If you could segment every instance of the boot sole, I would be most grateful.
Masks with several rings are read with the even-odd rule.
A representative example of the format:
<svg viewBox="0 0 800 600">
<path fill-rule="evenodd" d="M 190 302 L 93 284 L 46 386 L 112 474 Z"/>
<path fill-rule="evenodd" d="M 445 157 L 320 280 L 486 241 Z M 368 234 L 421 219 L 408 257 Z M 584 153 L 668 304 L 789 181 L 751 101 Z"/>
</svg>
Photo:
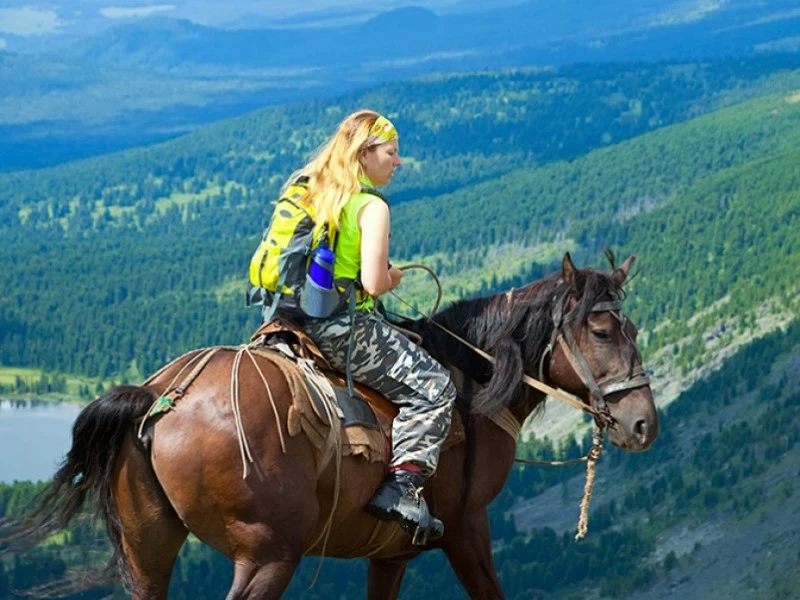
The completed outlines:
<svg viewBox="0 0 800 600">
<path fill-rule="evenodd" d="M 389 510 L 385 510 L 379 507 L 368 505 L 368 510 L 373 516 L 382 521 L 395 522 L 407 533 L 414 537 L 420 525 L 414 521 L 406 519 L 402 514 L 397 511 Z M 444 533 L 434 535 L 431 528 L 427 538 L 428 542 L 442 538 Z"/>
</svg>

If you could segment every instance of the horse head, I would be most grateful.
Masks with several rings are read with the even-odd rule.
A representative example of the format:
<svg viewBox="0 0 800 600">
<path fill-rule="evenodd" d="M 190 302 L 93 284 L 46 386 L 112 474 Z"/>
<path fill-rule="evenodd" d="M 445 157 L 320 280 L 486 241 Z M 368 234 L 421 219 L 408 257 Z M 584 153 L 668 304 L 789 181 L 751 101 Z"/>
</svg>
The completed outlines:
<svg viewBox="0 0 800 600">
<path fill-rule="evenodd" d="M 562 292 L 553 304 L 553 329 L 547 353 L 542 358 L 541 370 L 547 367 L 549 378 L 554 385 L 578 396 L 602 416 L 594 420 L 605 420 L 608 426 L 610 440 L 617 447 L 631 451 L 646 451 L 658 435 L 659 420 L 648 379 L 644 372 L 640 353 L 636 345 L 637 328 L 622 312 L 623 287 L 634 259 L 630 257 L 618 268 L 612 267 L 610 274 L 588 269 L 577 269 L 567 252 L 562 262 Z"/>
</svg>

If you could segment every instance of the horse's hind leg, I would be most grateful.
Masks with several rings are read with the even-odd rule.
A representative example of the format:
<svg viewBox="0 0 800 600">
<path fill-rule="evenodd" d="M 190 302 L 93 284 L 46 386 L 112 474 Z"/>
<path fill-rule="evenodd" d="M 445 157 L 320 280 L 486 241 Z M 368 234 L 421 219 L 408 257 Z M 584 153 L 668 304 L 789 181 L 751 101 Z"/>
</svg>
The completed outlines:
<svg viewBox="0 0 800 600">
<path fill-rule="evenodd" d="M 241 511 L 236 520 L 226 524 L 226 546 L 223 550 L 234 562 L 234 580 L 226 600 L 276 600 L 281 597 L 292 578 L 319 517 L 319 506 L 313 491 L 313 482 L 303 476 L 300 462 L 295 454 L 295 471 L 285 467 L 282 476 L 274 472 L 265 474 L 259 478 L 255 473 L 250 483 L 253 494 L 252 505 L 246 510 Z M 292 491 L 288 493 L 275 493 L 280 488 Z"/>
<path fill-rule="evenodd" d="M 235 562 L 233 583 L 226 600 L 242 600 L 246 599 L 273 600 L 280 598 L 291 580 L 293 575 L 300 560 L 300 556 L 287 555 L 283 557 L 275 556 L 265 558 L 268 562 L 259 564 L 251 559 L 237 559 Z"/>
<path fill-rule="evenodd" d="M 123 574 L 130 581 L 132 598 L 149 600 L 166 599 L 175 559 L 189 533 L 169 503 L 151 467 L 148 456 L 133 444 L 132 436 L 128 436 L 124 444 L 114 476 L 112 488 L 113 499 L 120 519 L 120 545 L 124 561 L 123 569 L 128 572 Z"/>
<path fill-rule="evenodd" d="M 408 558 L 390 559 L 378 559 L 374 558 L 369 560 L 368 575 L 368 585 L 367 598 L 370 600 L 393 600 L 398 598 L 403 577 L 405 573 L 408 562 Z"/>
</svg>

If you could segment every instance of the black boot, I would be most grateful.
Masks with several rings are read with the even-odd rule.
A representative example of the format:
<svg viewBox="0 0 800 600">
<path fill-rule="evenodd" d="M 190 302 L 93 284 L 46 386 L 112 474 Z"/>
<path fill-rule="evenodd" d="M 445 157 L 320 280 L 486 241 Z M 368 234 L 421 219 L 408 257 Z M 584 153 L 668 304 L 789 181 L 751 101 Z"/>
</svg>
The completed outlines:
<svg viewBox="0 0 800 600">
<path fill-rule="evenodd" d="M 413 543 L 417 545 L 424 545 L 427 541 L 437 539 L 443 535 L 444 529 L 443 523 L 438 519 L 432 516 L 422 495 L 422 486 L 424 479 L 423 474 L 402 470 L 391 473 L 369 502 L 368 509 L 376 517 L 382 520 L 396 520 L 406 532 L 413 536 Z"/>
</svg>

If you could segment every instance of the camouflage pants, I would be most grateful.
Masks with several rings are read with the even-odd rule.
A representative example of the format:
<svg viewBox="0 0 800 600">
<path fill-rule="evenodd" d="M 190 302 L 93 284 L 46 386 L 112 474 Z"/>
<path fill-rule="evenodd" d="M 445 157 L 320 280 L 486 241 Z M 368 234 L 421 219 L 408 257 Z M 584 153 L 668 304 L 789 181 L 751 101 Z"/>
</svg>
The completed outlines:
<svg viewBox="0 0 800 600">
<path fill-rule="evenodd" d="M 419 467 L 425 476 L 431 475 L 437 466 L 440 448 L 448 432 L 456 393 L 448 371 L 423 349 L 417 346 L 401 333 L 389 326 L 378 313 L 356 311 L 351 366 L 354 380 L 369 386 L 383 394 L 397 406 L 400 411 L 392 426 L 392 442 L 393 456 L 389 467 L 409 462 Z M 345 312 L 326 319 L 313 319 L 306 322 L 303 328 L 317 344 L 332 366 L 344 372 L 346 367 L 347 350 L 350 333 L 350 315 Z"/>
</svg>

